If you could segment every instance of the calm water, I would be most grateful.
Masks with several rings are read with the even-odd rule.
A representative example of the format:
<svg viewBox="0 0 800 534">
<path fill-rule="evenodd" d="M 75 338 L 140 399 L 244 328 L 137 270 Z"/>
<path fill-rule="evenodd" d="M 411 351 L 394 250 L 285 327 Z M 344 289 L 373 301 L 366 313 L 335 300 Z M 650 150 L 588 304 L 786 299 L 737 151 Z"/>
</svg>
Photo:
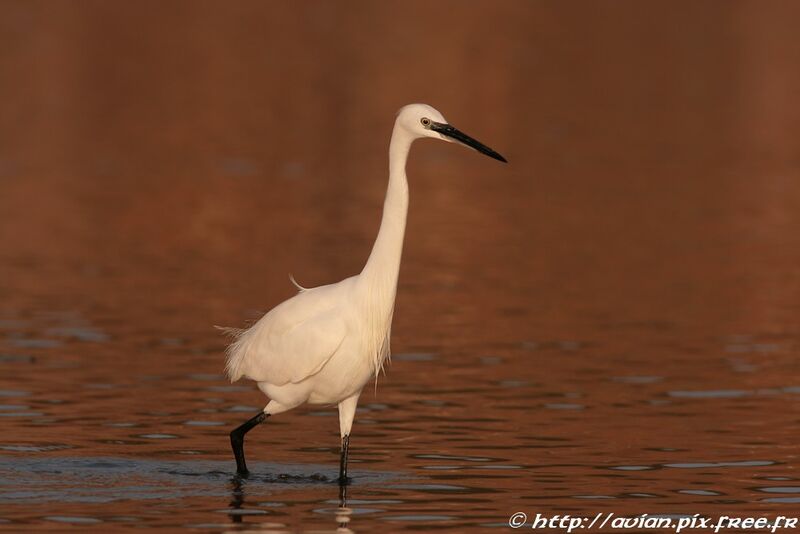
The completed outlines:
<svg viewBox="0 0 800 534">
<path fill-rule="evenodd" d="M 503 530 L 511 513 L 742 516 L 797 515 L 800 496 L 797 423 L 800 418 L 800 237 L 797 75 L 796 3 L 689 2 L 676 12 L 672 3 L 611 3 L 574 9 L 557 2 L 449 3 L 309 4 L 303 8 L 256 3 L 171 3 L 158 12 L 135 3 L 1 3 L 0 204 L 0 530 L 153 529 L 293 531 Z M 362 395 L 351 442 L 351 485 L 343 508 L 337 485 L 338 425 L 335 408 L 309 406 L 271 419 L 247 436 L 251 479 L 236 480 L 226 433 L 267 403 L 251 382 L 229 384 L 222 375 L 224 342 L 212 325 L 241 325 L 293 294 L 289 272 L 304 286 L 328 283 L 360 271 L 377 230 L 386 178 L 385 151 L 395 109 L 414 100 L 432 103 L 459 127 L 508 156 L 508 167 L 455 146 L 424 142 L 414 147 L 410 165 L 411 209 L 393 332 L 394 358 L 386 376 Z"/>
</svg>

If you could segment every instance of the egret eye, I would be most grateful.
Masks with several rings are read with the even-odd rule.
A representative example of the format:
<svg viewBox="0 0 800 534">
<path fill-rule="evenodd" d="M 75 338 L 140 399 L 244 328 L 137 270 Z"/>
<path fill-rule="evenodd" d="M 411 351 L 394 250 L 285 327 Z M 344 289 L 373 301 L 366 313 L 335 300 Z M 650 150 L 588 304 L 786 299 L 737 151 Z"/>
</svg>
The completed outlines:
<svg viewBox="0 0 800 534">
<path fill-rule="evenodd" d="M 431 120 L 427 118 L 422 118 L 421 120 L 421 124 L 426 127 L 429 127 L 431 123 Z"/>
</svg>

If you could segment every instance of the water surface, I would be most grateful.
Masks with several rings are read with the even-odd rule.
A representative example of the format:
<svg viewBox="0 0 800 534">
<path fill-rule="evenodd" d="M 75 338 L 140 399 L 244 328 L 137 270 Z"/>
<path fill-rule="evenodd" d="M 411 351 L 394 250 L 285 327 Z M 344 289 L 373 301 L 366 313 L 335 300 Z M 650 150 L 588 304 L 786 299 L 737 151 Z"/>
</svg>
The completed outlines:
<svg viewBox="0 0 800 534">
<path fill-rule="evenodd" d="M 0 157 L 0 530 L 188 530 L 323 531 L 498 531 L 514 512 L 592 516 L 596 513 L 774 517 L 796 513 L 800 489 L 798 475 L 800 245 L 797 90 L 796 4 L 751 2 L 625 3 L 568 6 L 560 2 L 303 4 L 174 2 L 164 6 L 111 2 L 71 4 L 24 2 L 0 6 L 2 86 Z M 508 156 L 507 167 L 456 146 L 423 142 L 413 148 L 410 166 L 411 208 L 393 331 L 394 362 L 361 399 L 351 441 L 352 483 L 343 504 L 337 487 L 338 423 L 332 407 L 305 407 L 273 418 L 247 436 L 251 479 L 234 478 L 227 433 L 268 402 L 251 383 L 228 384 L 222 375 L 224 342 L 212 325 L 243 325 L 293 293 L 289 272 L 306 287 L 335 281 L 360 271 L 376 233 L 386 182 L 385 148 L 395 109 L 413 100 L 431 102 L 456 125 Z"/>
</svg>

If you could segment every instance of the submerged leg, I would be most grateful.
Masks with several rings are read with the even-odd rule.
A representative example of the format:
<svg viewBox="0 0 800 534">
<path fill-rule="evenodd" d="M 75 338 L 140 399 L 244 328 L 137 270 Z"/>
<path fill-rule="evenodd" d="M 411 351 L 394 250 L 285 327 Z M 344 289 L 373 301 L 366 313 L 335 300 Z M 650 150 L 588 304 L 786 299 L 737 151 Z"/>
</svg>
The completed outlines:
<svg viewBox="0 0 800 534">
<path fill-rule="evenodd" d="M 340 463 L 339 484 L 343 486 L 347 484 L 348 480 L 347 475 L 347 467 L 349 447 L 349 435 L 345 435 L 342 439 L 341 450 Z"/>
<path fill-rule="evenodd" d="M 244 446 L 244 437 L 246 433 L 256 426 L 264 421 L 270 414 L 266 413 L 262 411 L 235 429 L 230 434 L 230 439 L 237 466 L 237 473 L 242 476 L 246 476 L 249 472 L 246 465 L 243 444 Z"/>
</svg>

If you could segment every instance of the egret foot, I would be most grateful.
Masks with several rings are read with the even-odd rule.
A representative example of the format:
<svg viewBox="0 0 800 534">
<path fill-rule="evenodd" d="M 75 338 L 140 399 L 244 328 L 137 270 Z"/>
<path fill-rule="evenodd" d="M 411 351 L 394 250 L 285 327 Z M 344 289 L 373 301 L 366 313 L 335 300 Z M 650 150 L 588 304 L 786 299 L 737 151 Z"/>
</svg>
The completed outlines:
<svg viewBox="0 0 800 534">
<path fill-rule="evenodd" d="M 349 435 L 345 435 L 342 439 L 341 449 L 340 464 L 340 470 L 339 477 L 338 481 L 340 486 L 344 486 L 349 484 L 350 480 L 347 476 L 347 467 L 349 448 Z"/>
<path fill-rule="evenodd" d="M 246 465 L 244 451 L 244 438 L 246 433 L 256 426 L 264 421 L 270 415 L 262 411 L 235 429 L 230 434 L 230 439 L 237 466 L 237 474 L 245 478 L 249 473 Z"/>
</svg>

